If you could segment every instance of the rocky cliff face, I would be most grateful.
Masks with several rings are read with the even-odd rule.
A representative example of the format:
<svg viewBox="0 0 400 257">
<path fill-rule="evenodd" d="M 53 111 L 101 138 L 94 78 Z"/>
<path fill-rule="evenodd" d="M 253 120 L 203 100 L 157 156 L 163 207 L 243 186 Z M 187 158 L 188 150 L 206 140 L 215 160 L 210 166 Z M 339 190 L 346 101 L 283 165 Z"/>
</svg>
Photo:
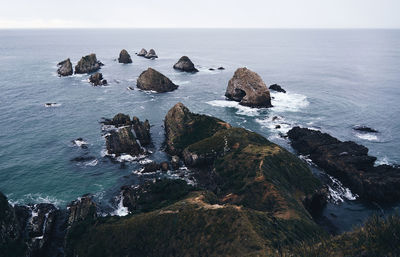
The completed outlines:
<svg viewBox="0 0 400 257">
<path fill-rule="evenodd" d="M 267 87 L 261 78 L 258 74 L 246 68 L 240 68 L 236 70 L 236 71 L 230 81 L 229 81 L 225 96 L 230 99 L 238 102 L 242 105 L 259 108 L 262 107 L 272 107 L 271 103 L 271 99 L 269 91 Z"/>
<path fill-rule="evenodd" d="M 178 86 L 176 85 L 169 79 L 165 76 L 159 72 L 149 67 L 146 71 L 142 72 L 137 80 L 137 86 L 139 89 L 151 91 L 155 91 L 160 93 L 172 91 L 178 88 Z"/>
<path fill-rule="evenodd" d="M 103 64 L 99 61 L 97 59 L 96 55 L 92 53 L 92 54 L 82 57 L 78 63 L 75 67 L 75 73 L 77 74 L 81 74 L 95 72 L 99 70 Z"/>
</svg>

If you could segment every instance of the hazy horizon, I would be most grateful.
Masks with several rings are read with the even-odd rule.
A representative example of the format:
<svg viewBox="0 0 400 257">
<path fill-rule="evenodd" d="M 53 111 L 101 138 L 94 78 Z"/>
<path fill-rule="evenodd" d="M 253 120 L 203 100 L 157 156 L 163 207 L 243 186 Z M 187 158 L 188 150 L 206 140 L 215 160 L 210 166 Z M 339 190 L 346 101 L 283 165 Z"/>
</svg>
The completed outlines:
<svg viewBox="0 0 400 257">
<path fill-rule="evenodd" d="M 340 0 L 334 1 L 304 0 L 300 2 L 296 0 L 271 1 L 253 0 L 246 1 L 224 0 L 218 1 L 206 0 L 188 3 L 187 1 L 179 0 L 160 1 L 156 0 L 140 1 L 116 0 L 112 2 L 99 0 L 89 0 L 84 2 L 73 0 L 63 3 L 47 0 L 40 0 L 33 3 L 28 0 L 17 0 L 4 3 L 0 12 L 0 29 L 17 29 L 80 28 L 130 28 L 134 29 L 149 28 L 203 28 L 207 29 L 214 28 L 289 29 L 400 29 L 400 17 L 397 12 L 400 8 L 400 1 L 394 0 Z"/>
</svg>

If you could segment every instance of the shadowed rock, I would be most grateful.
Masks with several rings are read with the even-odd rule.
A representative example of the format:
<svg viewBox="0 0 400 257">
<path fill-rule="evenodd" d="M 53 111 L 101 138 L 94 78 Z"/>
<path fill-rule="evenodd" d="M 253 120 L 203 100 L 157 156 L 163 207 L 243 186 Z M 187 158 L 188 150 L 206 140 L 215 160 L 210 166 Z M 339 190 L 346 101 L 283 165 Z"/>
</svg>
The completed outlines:
<svg viewBox="0 0 400 257">
<path fill-rule="evenodd" d="M 148 59 L 151 59 L 158 58 L 157 54 L 156 54 L 154 49 L 150 49 L 144 57 Z"/>
<path fill-rule="evenodd" d="M 82 57 L 78 63 L 75 67 L 75 73 L 77 74 L 81 74 L 94 72 L 99 70 L 103 64 L 99 61 L 97 59 L 96 54 L 93 54 L 92 52 L 92 54 Z"/>
<path fill-rule="evenodd" d="M 134 116 L 131 123 L 137 139 L 139 140 L 141 145 L 144 146 L 151 144 L 150 128 L 150 124 L 148 120 L 146 120 L 143 122 L 142 122 L 135 116 Z"/>
<path fill-rule="evenodd" d="M 147 55 L 147 50 L 143 48 L 141 50 L 137 55 L 138 56 L 142 56 L 143 57 Z"/>
<path fill-rule="evenodd" d="M 132 132 L 131 127 L 122 127 L 115 130 L 110 131 L 106 137 L 106 147 L 109 154 L 114 154 L 119 157 L 121 154 L 129 154 L 133 156 L 136 156 L 144 152 L 136 140 L 136 138 Z"/>
<path fill-rule="evenodd" d="M 90 83 L 94 86 L 107 85 L 107 80 L 103 79 L 103 77 L 102 73 L 97 72 L 93 74 L 92 74 L 89 79 Z"/>
<path fill-rule="evenodd" d="M 159 93 L 172 91 L 178 88 L 178 86 L 174 84 L 171 80 L 159 72 L 149 67 L 146 71 L 142 72 L 137 80 L 137 86 L 139 89 L 159 92 Z"/>
<path fill-rule="evenodd" d="M 229 82 L 225 95 L 229 99 L 239 102 L 241 105 L 260 108 L 261 107 L 272 107 L 271 103 L 271 99 L 269 91 L 267 87 L 261 78 L 258 74 L 246 68 L 238 68 Z"/>
<path fill-rule="evenodd" d="M 88 219 L 92 219 L 96 217 L 97 217 L 97 208 L 95 203 L 93 200 L 91 195 L 87 194 L 70 203 L 67 207 L 69 212 L 68 217 L 68 224 L 71 225 L 76 222 L 78 221 L 82 221 Z"/>
<path fill-rule="evenodd" d="M 187 72 L 198 72 L 198 71 L 195 67 L 192 61 L 186 56 L 182 56 L 178 61 L 173 67 L 175 69 Z"/>
<path fill-rule="evenodd" d="M 378 133 L 378 131 L 372 128 L 365 126 L 354 126 L 353 129 L 357 131 L 365 132 L 370 133 Z"/>
<path fill-rule="evenodd" d="M 59 75 L 60 76 L 69 76 L 73 74 L 73 69 L 72 64 L 69 58 L 59 63 L 58 64 L 57 66 L 59 67 L 57 71 L 57 72 Z"/>
<path fill-rule="evenodd" d="M 122 49 L 119 55 L 119 58 L 118 59 L 119 63 L 123 63 L 125 64 L 132 63 L 132 61 L 131 57 L 127 51 L 128 50 L 123 49 L 123 51 Z"/>
<path fill-rule="evenodd" d="M 286 93 L 286 92 L 281 86 L 277 84 L 274 84 L 270 86 L 269 89 L 272 90 L 279 92 Z"/>
</svg>

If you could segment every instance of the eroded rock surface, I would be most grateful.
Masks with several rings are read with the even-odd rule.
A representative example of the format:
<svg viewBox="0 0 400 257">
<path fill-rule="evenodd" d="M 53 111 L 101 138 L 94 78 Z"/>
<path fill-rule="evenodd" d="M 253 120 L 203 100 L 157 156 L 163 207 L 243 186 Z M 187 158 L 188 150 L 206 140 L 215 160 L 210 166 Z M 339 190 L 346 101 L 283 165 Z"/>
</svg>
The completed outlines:
<svg viewBox="0 0 400 257">
<path fill-rule="evenodd" d="M 186 56 L 182 56 L 178 61 L 173 67 L 175 69 L 187 72 L 198 72 L 198 71 L 195 67 L 192 61 Z"/>
<path fill-rule="evenodd" d="M 137 86 L 138 88 L 143 90 L 159 92 L 160 93 L 172 91 L 178 88 L 178 86 L 174 84 L 171 80 L 159 72 L 149 67 L 146 71 L 142 72 L 137 80 Z"/>
<path fill-rule="evenodd" d="M 78 74 L 90 73 L 98 71 L 104 64 L 97 60 L 96 54 L 92 53 L 92 54 L 82 57 L 78 63 L 75 67 L 75 73 Z"/>
</svg>

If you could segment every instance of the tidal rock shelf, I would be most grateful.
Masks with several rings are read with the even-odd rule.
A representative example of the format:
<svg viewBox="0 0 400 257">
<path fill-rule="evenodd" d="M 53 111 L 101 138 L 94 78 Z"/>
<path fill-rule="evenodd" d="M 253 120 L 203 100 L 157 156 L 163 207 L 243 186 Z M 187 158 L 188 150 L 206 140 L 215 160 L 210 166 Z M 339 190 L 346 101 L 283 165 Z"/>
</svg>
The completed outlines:
<svg viewBox="0 0 400 257">
<path fill-rule="evenodd" d="M 363 198 L 372 201 L 381 202 L 397 202 L 400 198 L 400 167 L 396 166 L 384 165 L 374 166 L 377 157 L 368 155 L 368 148 L 351 141 L 343 142 L 333 137 L 328 134 L 306 128 L 295 127 L 287 133 L 293 148 L 303 155 L 307 155 L 313 162 L 329 174 L 337 178 L 346 186 Z"/>
</svg>

